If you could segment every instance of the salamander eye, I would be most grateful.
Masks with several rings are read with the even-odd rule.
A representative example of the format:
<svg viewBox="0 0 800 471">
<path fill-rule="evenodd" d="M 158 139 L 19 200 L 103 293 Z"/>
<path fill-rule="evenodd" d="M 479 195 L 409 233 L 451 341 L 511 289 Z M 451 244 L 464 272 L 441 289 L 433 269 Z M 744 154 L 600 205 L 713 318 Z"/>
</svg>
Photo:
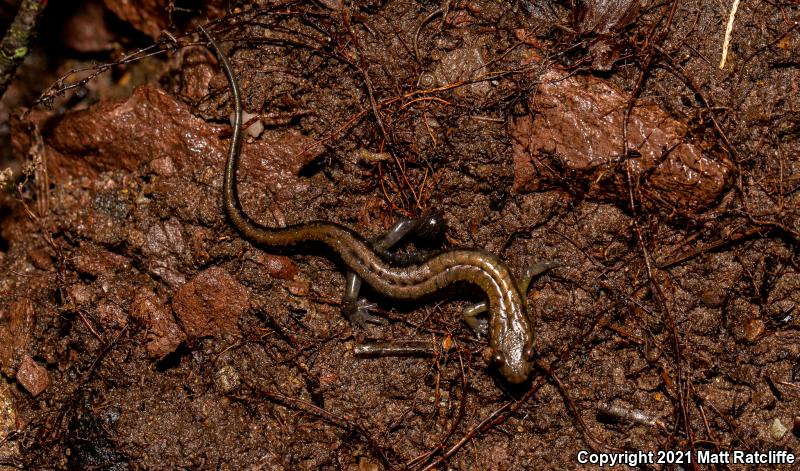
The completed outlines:
<svg viewBox="0 0 800 471">
<path fill-rule="evenodd" d="M 492 356 L 492 360 L 496 365 L 501 366 L 505 364 L 505 360 L 504 356 L 501 352 L 497 351 Z"/>
<path fill-rule="evenodd" d="M 524 352 L 524 356 L 527 360 L 531 360 L 533 359 L 535 355 L 535 351 L 533 347 L 528 347 Z"/>
</svg>

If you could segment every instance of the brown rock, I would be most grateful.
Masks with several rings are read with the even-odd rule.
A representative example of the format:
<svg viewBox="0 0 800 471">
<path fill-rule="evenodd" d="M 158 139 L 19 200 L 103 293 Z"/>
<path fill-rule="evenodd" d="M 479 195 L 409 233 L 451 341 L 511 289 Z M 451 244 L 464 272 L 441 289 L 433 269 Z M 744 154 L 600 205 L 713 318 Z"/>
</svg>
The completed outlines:
<svg viewBox="0 0 800 471">
<path fill-rule="evenodd" d="M 189 337 L 213 336 L 223 332 L 238 333 L 237 324 L 238 319 L 249 307 L 250 303 L 248 290 L 223 269 L 218 267 L 212 267 L 196 276 L 178 290 L 173 299 L 172 305 L 174 313 Z"/>
<path fill-rule="evenodd" d="M 31 335 L 34 319 L 33 303 L 28 298 L 23 298 L 12 302 L 8 305 L 0 305 L 0 369 L 8 375 L 19 355 L 26 347 Z"/>
<path fill-rule="evenodd" d="M 112 329 L 117 329 L 124 328 L 127 324 L 127 317 L 124 311 L 118 304 L 105 300 L 98 303 L 97 310 L 98 316 L 104 327 Z"/>
<path fill-rule="evenodd" d="M 168 157 L 163 157 L 161 158 L 153 159 L 150 163 L 150 167 L 153 172 L 159 175 L 168 177 L 175 175 L 175 167 L 173 161 Z"/>
<path fill-rule="evenodd" d="M 266 267 L 271 277 L 281 279 L 291 280 L 298 274 L 298 268 L 290 258 L 282 255 L 272 255 L 263 253 L 259 253 L 254 258 L 256 262 Z"/>
<path fill-rule="evenodd" d="M 620 30 L 632 22 L 640 10 L 641 6 L 639 0 L 586 0 L 577 6 L 575 22 L 578 30 L 581 34 L 592 33 L 599 35 L 607 35 Z"/>
<path fill-rule="evenodd" d="M 435 86 L 440 87 L 462 82 L 478 79 L 486 75 L 485 61 L 479 44 L 471 47 L 465 47 L 449 51 L 441 60 L 437 62 L 432 74 Z M 486 97 L 492 89 L 488 81 L 479 80 L 464 86 L 455 88 L 453 92 L 462 97 Z"/>
<path fill-rule="evenodd" d="M 170 286 L 177 289 L 186 282 L 179 261 L 185 248 L 181 223 L 174 217 L 164 222 L 151 226 L 146 236 L 142 250 L 150 259 L 148 269 L 150 273 L 160 278 Z"/>
<path fill-rule="evenodd" d="M 101 275 L 108 275 L 127 266 L 129 262 L 128 258 L 121 255 L 110 252 L 98 246 L 86 243 L 82 243 L 79 248 L 70 260 L 76 271 L 82 274 L 97 277 Z"/>
<path fill-rule="evenodd" d="M 214 81 L 215 78 L 219 78 L 219 69 L 212 52 L 203 47 L 188 47 L 180 51 L 181 56 L 180 64 L 182 75 L 185 77 L 181 84 L 181 96 L 186 97 L 187 99 L 199 101 L 203 100 L 209 92 L 212 81 L 218 86 L 224 87 L 226 82 L 224 80 L 220 81 Z"/>
<path fill-rule="evenodd" d="M 193 173 L 204 167 L 221 175 L 229 141 L 227 137 L 220 138 L 220 132 L 224 127 L 210 124 L 192 114 L 188 106 L 178 102 L 156 86 L 146 85 L 136 89 L 130 97 L 123 101 L 104 101 L 88 109 L 67 114 L 54 123 L 48 122 L 48 117 L 42 113 L 32 114 L 30 119 L 43 129 L 53 128 L 45 137 L 45 149 L 51 182 L 57 182 L 73 177 L 94 177 L 100 172 L 116 169 L 132 171 L 147 163 L 153 172 L 163 175 Z M 290 199 L 309 186 L 304 179 L 298 177 L 300 170 L 325 150 L 312 139 L 293 130 L 285 133 L 272 135 L 243 146 L 240 178 L 242 198 L 246 203 L 250 194 L 263 196 L 265 186 L 280 200 Z M 30 144 L 25 124 L 14 120 L 12 124 L 12 146 L 21 155 L 26 155 Z"/>
<path fill-rule="evenodd" d="M 21 455 L 20 446 L 17 440 L 11 439 L 19 428 L 22 421 L 18 422 L 19 419 L 15 404 L 14 397 L 8 384 L 4 378 L 0 378 L 0 456 L 3 456 L 6 463 L 16 462 L 21 463 L 23 459 Z M 0 467 L 2 471 L 17 469 L 9 465 Z"/>
<path fill-rule="evenodd" d="M 171 218 L 161 224 L 156 224 L 151 227 L 147 234 L 143 252 L 150 257 L 163 257 L 171 254 L 180 255 L 184 249 L 184 243 L 181 223 L 175 218 Z"/>
<path fill-rule="evenodd" d="M 766 327 L 763 321 L 761 320 L 760 307 L 750 302 L 744 298 L 740 297 L 734 299 L 726 305 L 727 317 L 730 323 L 730 329 L 737 341 L 744 342 L 752 342 L 758 339 L 763 333 Z"/>
<path fill-rule="evenodd" d="M 172 313 L 149 289 L 143 288 L 137 292 L 133 302 L 131 316 L 145 326 L 147 343 L 146 348 L 149 357 L 159 359 L 174 351 L 186 337 L 177 324 Z"/>
<path fill-rule="evenodd" d="M 290 293 L 296 296 L 303 297 L 309 296 L 310 288 L 310 282 L 303 280 L 290 280 L 285 284 Z"/>
<path fill-rule="evenodd" d="M 169 26 L 170 18 L 169 6 L 172 2 L 168 0 L 104 0 L 105 6 L 118 17 L 140 31 L 155 39 Z M 220 0 L 209 0 L 204 2 L 193 3 L 193 7 L 201 6 L 205 9 L 197 14 L 212 18 L 223 15 L 228 3 Z"/>
<path fill-rule="evenodd" d="M 94 296 L 92 290 L 87 285 L 77 282 L 68 286 L 66 290 L 68 301 L 79 307 L 85 307 L 92 303 Z"/>
<path fill-rule="evenodd" d="M 32 396 L 37 396 L 47 388 L 49 384 L 49 379 L 47 370 L 36 362 L 29 356 L 25 354 L 15 376 L 17 380 Z"/>
<path fill-rule="evenodd" d="M 627 199 L 626 165 L 637 182 L 646 201 L 687 207 L 708 205 L 721 194 L 729 170 L 718 158 L 704 153 L 700 145 L 687 142 L 688 130 L 664 111 L 654 106 L 637 105 L 628 122 L 628 148 L 640 155 L 621 162 L 623 113 L 627 106 L 628 98 L 602 80 L 591 77 L 565 77 L 556 72 L 549 72 L 542 78 L 531 107 L 538 113 L 515 119 L 511 129 L 515 168 L 514 190 L 522 192 L 538 190 L 553 182 L 583 188 L 591 194 L 603 195 L 614 194 Z"/>
<path fill-rule="evenodd" d="M 60 37 L 64 45 L 80 52 L 94 52 L 112 49 L 115 36 L 106 21 L 106 10 L 98 0 L 89 0 L 81 4 L 77 11 L 73 13 L 62 23 Z"/>
<path fill-rule="evenodd" d="M 313 161 L 322 151 L 321 146 L 312 139 L 294 130 L 290 130 L 278 136 L 264 137 L 245 148 L 242 157 L 242 169 L 245 176 L 240 186 L 244 201 L 249 193 L 253 193 L 257 198 L 262 199 L 265 185 L 273 194 L 278 202 L 290 200 L 310 186 L 305 179 L 297 178 L 304 166 Z"/>
<path fill-rule="evenodd" d="M 723 287 L 715 285 L 710 287 L 706 290 L 701 293 L 699 297 L 700 301 L 706 306 L 710 308 L 716 308 L 722 306 L 725 301 L 725 297 L 726 293 Z"/>
<path fill-rule="evenodd" d="M 589 55 L 593 57 L 593 68 L 606 71 L 611 69 L 614 62 L 619 59 L 620 53 L 612 38 L 620 31 L 636 19 L 641 7 L 641 2 L 637 0 L 587 0 L 577 4 L 574 13 L 574 26 L 580 34 L 593 37 L 589 42 Z"/>
<path fill-rule="evenodd" d="M 753 318 L 748 320 L 744 323 L 743 330 L 743 338 L 748 342 L 753 342 L 757 340 L 764 333 L 766 326 L 765 322 L 762 320 L 757 318 Z"/>
<path fill-rule="evenodd" d="M 202 227 L 198 227 L 193 230 L 190 237 L 190 245 L 192 256 L 196 261 L 198 265 L 203 265 L 211 259 L 209 252 L 210 245 L 213 239 L 213 234 L 209 229 Z"/>
<path fill-rule="evenodd" d="M 128 22 L 131 26 L 155 39 L 168 25 L 167 0 L 126 0 L 122 1 L 110 0 L 104 0 L 105 6 L 122 20 Z"/>
<path fill-rule="evenodd" d="M 41 270 L 47 271 L 51 271 L 54 269 L 53 260 L 51 255 L 48 250 L 44 249 L 34 249 L 28 252 L 28 256 L 32 263 L 35 267 Z"/>
<path fill-rule="evenodd" d="M 191 114 L 188 108 L 176 102 L 168 95 L 156 87 L 147 85 L 137 88 L 129 98 L 123 101 L 105 101 L 86 110 L 68 114 L 53 129 L 46 142 L 55 153 L 48 156 L 48 168 L 58 180 L 67 175 L 95 175 L 101 171 L 120 168 L 131 172 L 143 162 L 180 155 L 185 159 L 207 160 L 209 154 L 220 154 L 224 148 L 223 143 L 211 135 L 217 130 Z"/>
</svg>

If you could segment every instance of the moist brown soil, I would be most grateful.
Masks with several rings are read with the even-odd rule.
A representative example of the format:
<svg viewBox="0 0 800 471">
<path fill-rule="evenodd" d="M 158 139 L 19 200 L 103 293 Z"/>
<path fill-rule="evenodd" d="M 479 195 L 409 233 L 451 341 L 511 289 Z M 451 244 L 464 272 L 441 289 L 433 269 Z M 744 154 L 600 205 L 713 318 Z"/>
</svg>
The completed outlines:
<svg viewBox="0 0 800 471">
<path fill-rule="evenodd" d="M 800 34 L 798 2 L 741 2 L 735 19 L 726 65 L 718 68 L 730 2 L 586 1 L 582 2 L 496 1 L 221 2 L 185 9 L 173 1 L 52 4 L 37 45 L 3 100 L 6 175 L 0 207 L 0 461 L 2 469 L 594 469 L 578 463 L 578 452 L 786 450 L 800 459 Z M 561 263 L 535 280 L 527 294 L 539 367 L 528 383 L 511 387 L 490 367 L 486 340 L 472 333 L 459 314 L 481 292 L 461 285 L 431 299 L 401 303 L 363 292 L 387 323 L 354 329 L 340 313 L 345 270 L 333 254 L 317 246 L 285 253 L 252 245 L 229 225 L 220 206 L 223 165 L 230 138 L 231 94 L 215 57 L 199 41 L 194 27 L 207 21 L 235 68 L 251 128 L 244 144 L 240 185 L 244 208 L 259 223 L 275 226 L 320 219 L 343 224 L 370 238 L 382 234 L 396 220 L 436 208 L 448 222 L 444 247 L 477 247 L 499 255 L 518 274 L 541 260 Z M 353 350 L 364 342 L 423 340 L 429 348 L 412 357 L 358 357 Z M 44 89 L 45 84 L 93 60 L 114 64 L 104 74 L 92 67 Z M 747 465 L 643 465 L 643 469 L 749 469 Z"/>
</svg>

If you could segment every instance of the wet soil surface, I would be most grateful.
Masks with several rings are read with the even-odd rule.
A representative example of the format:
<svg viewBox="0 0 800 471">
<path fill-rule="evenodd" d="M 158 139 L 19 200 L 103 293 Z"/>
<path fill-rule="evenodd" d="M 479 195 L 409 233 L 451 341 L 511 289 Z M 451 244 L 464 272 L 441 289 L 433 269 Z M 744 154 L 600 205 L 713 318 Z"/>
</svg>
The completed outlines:
<svg viewBox="0 0 800 471">
<path fill-rule="evenodd" d="M 5 152 L 0 217 L 0 468 L 44 469 L 577 469 L 580 450 L 613 453 L 658 450 L 788 452 L 800 460 L 800 31 L 798 2 L 741 2 L 733 26 L 725 65 L 718 67 L 730 12 L 728 2 L 585 1 L 581 2 L 516 1 L 212 2 L 77 2 L 46 17 L 40 43 L 3 100 Z M 430 299 L 401 303 L 364 291 L 386 323 L 354 329 L 341 314 L 345 269 L 333 254 L 318 246 L 283 253 L 252 245 L 231 228 L 222 212 L 221 185 L 232 111 L 231 93 L 214 55 L 202 46 L 194 28 L 206 21 L 234 65 L 248 115 L 239 184 L 245 211 L 263 225 L 280 226 L 318 219 L 335 221 L 371 238 L 384 233 L 395 220 L 438 208 L 448 224 L 443 248 L 477 247 L 499 255 L 518 274 L 541 260 L 560 264 L 534 280 L 526 299 L 534 325 L 537 369 L 526 384 L 510 386 L 492 369 L 487 340 L 471 332 L 459 313 L 482 295 L 472 285 L 458 286 Z M 379 341 L 415 341 L 425 347 L 415 356 L 361 358 L 354 353 L 360 344 Z M 643 469 L 748 469 L 749 465 L 643 465 Z M 91 60 L 114 63 L 106 72 L 83 82 L 94 70 Z M 89 64 L 88 69 L 44 89 L 70 69 Z"/>
</svg>

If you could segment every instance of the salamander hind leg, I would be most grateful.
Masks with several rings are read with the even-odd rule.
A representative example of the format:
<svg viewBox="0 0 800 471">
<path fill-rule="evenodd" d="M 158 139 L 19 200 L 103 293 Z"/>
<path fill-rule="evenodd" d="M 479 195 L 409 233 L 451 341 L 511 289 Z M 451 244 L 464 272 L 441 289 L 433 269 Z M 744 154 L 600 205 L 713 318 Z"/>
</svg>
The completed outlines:
<svg viewBox="0 0 800 471">
<path fill-rule="evenodd" d="M 343 313 L 353 327 L 365 328 L 367 323 L 380 324 L 387 324 L 386 319 L 372 314 L 369 311 L 377 305 L 370 303 L 364 298 L 358 299 L 361 283 L 361 279 L 352 272 L 348 272 L 346 282 L 345 293 L 343 297 Z"/>
<path fill-rule="evenodd" d="M 386 252 L 402 240 L 410 236 L 426 245 L 430 245 L 436 243 L 442 238 L 444 230 L 444 220 L 440 213 L 433 211 L 428 211 L 419 218 L 410 220 L 405 219 L 396 222 L 387 233 L 373 242 L 373 249 L 379 252 Z M 343 298 L 343 312 L 353 327 L 365 327 L 367 323 L 386 324 L 386 319 L 369 313 L 369 310 L 376 306 L 362 298 L 358 298 L 362 280 L 352 272 L 348 271 L 347 275 L 345 291 Z M 392 257 L 399 259 L 401 264 L 404 261 L 417 261 L 417 258 L 426 258 L 424 254 L 420 254 L 419 257 Z"/>
</svg>

